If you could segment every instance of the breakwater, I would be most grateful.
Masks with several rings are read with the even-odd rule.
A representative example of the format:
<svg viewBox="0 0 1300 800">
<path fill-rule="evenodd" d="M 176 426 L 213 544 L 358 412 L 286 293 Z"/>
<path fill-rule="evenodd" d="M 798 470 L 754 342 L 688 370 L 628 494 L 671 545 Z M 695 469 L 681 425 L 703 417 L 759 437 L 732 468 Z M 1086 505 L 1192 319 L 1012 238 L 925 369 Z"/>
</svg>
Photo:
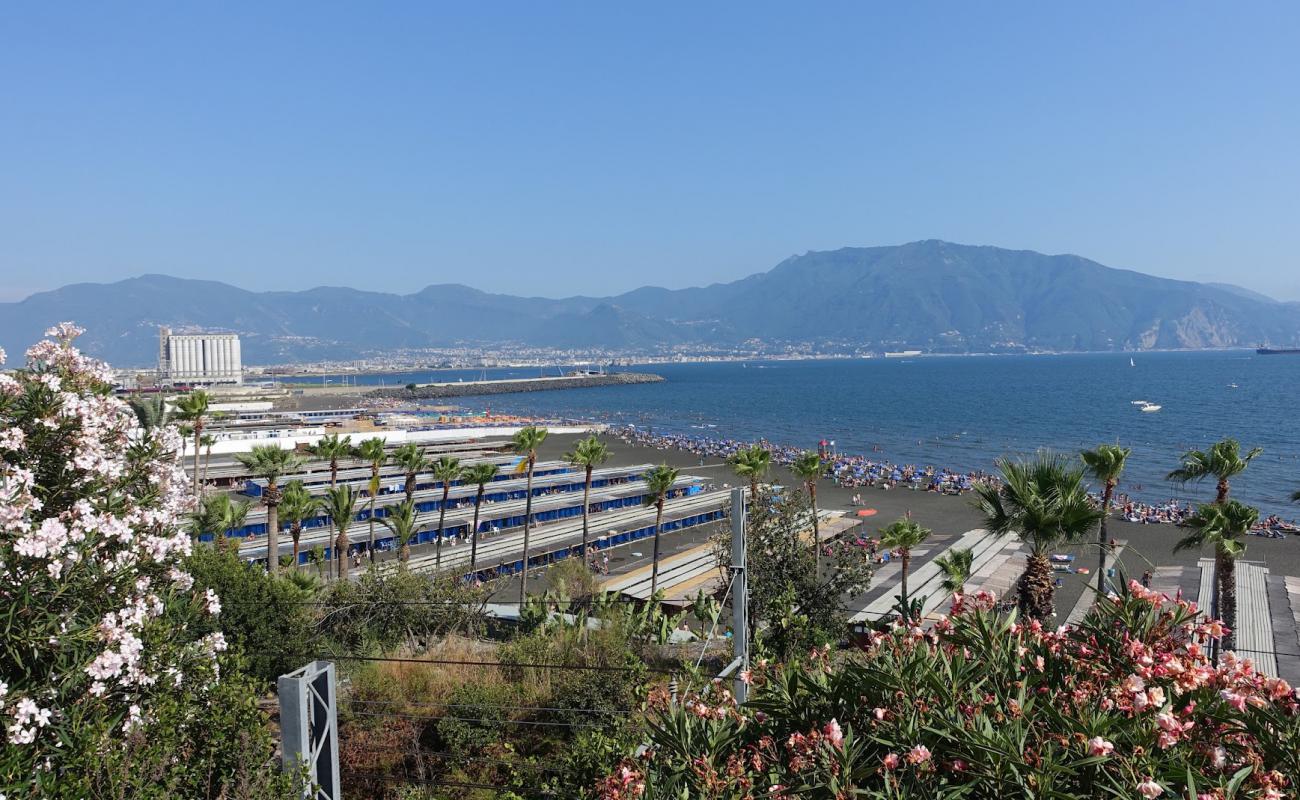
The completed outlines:
<svg viewBox="0 0 1300 800">
<path fill-rule="evenodd" d="M 664 381 L 662 376 L 645 373 L 612 373 L 600 375 L 580 375 L 503 380 L 471 381 L 410 385 L 400 388 L 385 388 L 367 392 L 366 396 L 388 398 L 400 400 L 422 400 L 456 398 L 472 396 L 521 393 L 565 389 L 656 383 Z"/>
</svg>

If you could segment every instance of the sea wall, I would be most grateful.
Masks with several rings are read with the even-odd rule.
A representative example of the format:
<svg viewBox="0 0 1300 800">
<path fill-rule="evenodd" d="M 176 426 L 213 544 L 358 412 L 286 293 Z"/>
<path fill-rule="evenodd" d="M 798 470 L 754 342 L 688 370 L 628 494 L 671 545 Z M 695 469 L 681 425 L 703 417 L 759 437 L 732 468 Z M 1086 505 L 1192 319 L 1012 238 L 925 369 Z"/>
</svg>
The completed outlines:
<svg viewBox="0 0 1300 800">
<path fill-rule="evenodd" d="M 643 373 L 612 373 L 610 374 L 538 378 L 530 379 L 482 381 L 428 384 L 421 384 L 414 387 L 377 389 L 366 393 L 366 396 L 406 400 L 425 400 L 578 388 L 585 388 L 663 382 L 664 378 L 658 375 Z"/>
</svg>

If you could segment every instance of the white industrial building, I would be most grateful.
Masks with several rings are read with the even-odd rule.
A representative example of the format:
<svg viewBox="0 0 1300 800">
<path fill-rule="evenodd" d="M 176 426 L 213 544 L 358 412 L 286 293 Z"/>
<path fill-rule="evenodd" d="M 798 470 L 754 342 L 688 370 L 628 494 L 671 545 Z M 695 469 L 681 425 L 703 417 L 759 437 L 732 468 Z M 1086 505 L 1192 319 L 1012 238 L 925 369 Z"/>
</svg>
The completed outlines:
<svg viewBox="0 0 1300 800">
<path fill-rule="evenodd" d="M 163 327 L 160 331 L 159 354 L 159 372 L 161 378 L 174 384 L 241 384 L 243 375 L 239 336 L 235 334 L 172 334 L 169 328 Z"/>
</svg>

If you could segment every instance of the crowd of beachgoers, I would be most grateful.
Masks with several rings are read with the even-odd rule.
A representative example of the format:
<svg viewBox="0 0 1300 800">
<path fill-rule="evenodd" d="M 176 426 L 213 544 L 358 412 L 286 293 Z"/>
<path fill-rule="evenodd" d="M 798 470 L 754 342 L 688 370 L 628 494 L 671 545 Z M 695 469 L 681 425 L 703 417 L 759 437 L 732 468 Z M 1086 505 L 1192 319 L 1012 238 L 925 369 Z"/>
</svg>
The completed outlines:
<svg viewBox="0 0 1300 800">
<path fill-rule="evenodd" d="M 877 488 L 885 490 L 896 488 L 931 491 L 946 494 L 963 494 L 973 489 L 976 483 L 999 483 L 999 476 L 982 471 L 961 471 L 931 466 L 899 465 L 884 459 L 824 450 L 819 451 L 826 466 L 825 477 L 845 488 Z M 658 449 L 677 450 L 700 456 L 726 459 L 756 443 L 770 452 L 773 464 L 788 466 L 807 449 L 760 440 L 756 442 L 699 435 L 656 432 L 631 425 L 610 427 L 609 433 L 626 443 Z M 1121 492 L 1113 498 L 1114 514 L 1132 523 L 1182 525 L 1193 515 L 1195 508 L 1191 503 L 1174 499 L 1159 503 L 1144 503 Z M 1251 532 L 1257 535 L 1283 537 L 1287 533 L 1300 533 L 1300 526 L 1273 515 L 1260 521 Z M 854 505 L 864 505 L 861 494 L 854 494 Z M 1093 496 L 1100 503 L 1100 493 Z"/>
</svg>

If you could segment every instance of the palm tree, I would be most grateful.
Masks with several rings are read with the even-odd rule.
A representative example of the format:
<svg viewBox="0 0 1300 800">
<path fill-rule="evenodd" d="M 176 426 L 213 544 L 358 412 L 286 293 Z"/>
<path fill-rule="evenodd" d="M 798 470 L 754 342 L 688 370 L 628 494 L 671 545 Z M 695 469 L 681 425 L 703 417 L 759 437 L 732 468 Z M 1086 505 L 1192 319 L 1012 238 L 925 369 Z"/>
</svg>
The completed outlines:
<svg viewBox="0 0 1300 800">
<path fill-rule="evenodd" d="M 931 535 L 932 531 L 920 525 L 910 518 L 902 518 L 881 529 L 881 546 L 888 550 L 898 550 L 900 554 L 901 568 L 901 596 L 903 608 L 908 608 L 908 593 L 907 580 L 910 568 L 911 551 Z"/>
<path fill-rule="evenodd" d="M 544 441 L 548 433 L 547 429 L 534 426 L 527 426 L 515 433 L 510 446 L 513 452 L 524 457 L 516 469 L 527 469 L 527 491 L 524 526 L 523 557 L 523 568 L 521 575 L 519 600 L 521 609 L 526 600 L 526 589 L 530 538 L 532 518 L 531 513 L 533 497 L 532 489 L 537 450 Z"/>
<path fill-rule="evenodd" d="M 196 539 L 202 534 L 211 532 L 214 536 L 214 543 L 218 550 L 224 548 L 227 533 L 244 525 L 251 503 L 247 501 L 233 501 L 228 494 L 221 493 L 202 498 L 198 507 L 190 516 L 190 532 Z"/>
<path fill-rule="evenodd" d="M 817 513 L 816 494 L 817 481 L 823 475 L 824 469 L 821 458 L 816 452 L 806 451 L 795 458 L 790 467 L 793 474 L 803 482 L 809 493 L 813 518 L 814 550 L 816 560 L 819 567 L 821 553 L 820 546 L 819 521 Z"/>
<path fill-rule="evenodd" d="M 607 461 L 610 455 L 608 447 L 594 435 L 576 442 L 573 450 L 565 454 L 564 459 L 575 466 L 584 468 L 585 472 L 581 556 L 585 561 L 589 543 L 589 497 L 594 469 Z"/>
<path fill-rule="evenodd" d="M 289 522 L 293 548 L 293 565 L 297 567 L 300 551 L 299 545 L 304 521 L 318 515 L 321 507 L 320 499 L 309 494 L 302 481 L 296 480 L 287 484 L 281 492 L 279 511 L 284 519 Z"/>
<path fill-rule="evenodd" d="M 412 502 L 417 482 L 417 477 L 419 473 L 427 470 L 430 466 L 430 462 L 425 456 L 423 451 L 418 444 L 412 442 L 404 444 L 396 448 L 391 456 L 392 462 L 402 467 L 405 472 L 405 499 Z"/>
<path fill-rule="evenodd" d="M 382 524 L 392 532 L 397 540 L 399 547 L 399 560 L 404 563 L 409 559 L 409 542 L 417 531 L 416 514 L 414 501 L 407 500 L 390 510 L 386 517 L 381 520 Z"/>
<path fill-rule="evenodd" d="M 368 439 L 361 441 L 355 449 L 354 454 L 363 461 L 369 462 L 371 469 L 371 477 L 368 485 L 369 501 L 369 558 L 373 565 L 375 558 L 375 504 L 380 485 L 380 470 L 387 457 L 384 438 L 373 437 Z"/>
<path fill-rule="evenodd" d="M 1109 551 L 1108 520 L 1114 491 L 1124 470 L 1131 449 L 1109 444 L 1102 444 L 1097 449 L 1082 451 L 1080 455 L 1088 473 L 1103 484 L 1102 515 L 1099 531 L 1099 553 L 1097 590 L 1100 595 L 1106 595 L 1106 558 Z"/>
<path fill-rule="evenodd" d="M 1243 456 L 1240 452 L 1240 445 L 1235 439 L 1227 438 L 1212 445 L 1208 451 L 1190 450 L 1182 456 L 1180 468 L 1169 473 L 1166 479 L 1180 483 L 1199 482 L 1212 475 L 1217 482 L 1215 503 L 1222 504 L 1228 499 L 1230 487 L 1229 480 L 1244 471 L 1252 459 L 1262 453 L 1262 448 L 1255 447 Z"/>
<path fill-rule="evenodd" d="M 147 396 L 133 395 L 129 398 L 128 403 L 136 417 L 138 423 L 145 434 L 149 433 L 164 426 L 167 422 L 169 414 L 163 394 L 159 393 Z"/>
<path fill-rule="evenodd" d="M 473 522 L 470 529 L 471 537 L 471 548 L 470 573 L 473 574 L 476 570 L 477 545 L 478 537 L 479 516 L 486 485 L 496 480 L 499 470 L 499 465 L 492 463 L 484 463 L 468 467 L 463 474 L 463 481 L 467 484 L 477 485 Z"/>
<path fill-rule="evenodd" d="M 966 581 L 970 578 L 973 567 L 973 549 L 969 548 L 952 549 L 948 554 L 936 558 L 935 563 L 940 568 L 944 575 L 941 585 L 945 591 L 956 593 L 964 592 Z"/>
<path fill-rule="evenodd" d="M 729 458 L 728 462 L 739 477 L 749 479 L 751 486 L 751 497 L 750 502 L 757 505 L 758 501 L 758 485 L 767 475 L 771 466 L 771 452 L 757 444 L 738 451 Z"/>
<path fill-rule="evenodd" d="M 644 476 L 647 486 L 648 495 L 652 497 L 656 510 L 656 519 L 654 533 L 651 598 L 656 595 L 660 556 L 660 541 L 661 527 L 664 505 L 667 495 L 678 479 L 678 470 L 670 467 L 666 464 L 661 464 L 646 472 Z"/>
<path fill-rule="evenodd" d="M 1002 485 L 978 484 L 975 488 L 977 503 L 985 518 L 985 526 L 992 535 L 1015 534 L 1031 546 L 1026 568 L 1018 583 L 1019 605 L 1025 616 L 1045 620 L 1054 613 L 1054 587 L 1049 556 L 1052 549 L 1064 543 L 1078 542 L 1100 522 L 1101 512 L 1092 503 L 1084 486 L 1082 469 L 1072 468 L 1066 459 L 1051 453 L 1041 453 L 1032 461 L 1000 459 L 996 462 L 1002 477 Z"/>
<path fill-rule="evenodd" d="M 203 447 L 205 453 L 203 463 L 201 481 L 206 484 L 212 451 L 212 448 L 216 442 L 216 437 L 210 434 L 204 434 L 200 439 L 200 443 Z"/>
<path fill-rule="evenodd" d="M 1211 617 L 1222 619 L 1228 630 L 1223 639 L 1223 649 L 1232 650 L 1234 646 L 1236 621 L 1236 599 L 1235 562 L 1246 550 L 1244 538 L 1258 521 L 1260 511 L 1232 499 L 1226 502 L 1201 505 L 1187 524 L 1194 531 L 1177 543 L 1174 550 L 1198 549 L 1207 544 L 1214 546 L 1217 589 L 1214 599 L 1215 608 L 1211 609 Z"/>
<path fill-rule="evenodd" d="M 347 554 L 349 547 L 348 528 L 355 515 L 356 509 L 357 495 L 349 484 L 332 488 L 327 491 L 323 503 L 323 509 L 334 525 L 338 525 L 338 532 L 335 544 L 335 552 L 338 559 L 338 577 L 345 580 L 348 575 L 348 561 Z"/>
<path fill-rule="evenodd" d="M 328 461 L 330 470 L 330 483 L 331 487 L 337 486 L 337 477 L 340 460 L 353 455 L 353 448 L 351 442 L 351 436 L 340 437 L 339 434 L 328 434 L 319 439 L 315 444 L 307 446 L 307 452 L 318 459 Z"/>
<path fill-rule="evenodd" d="M 459 459 L 447 456 L 443 456 L 433 463 L 431 470 L 433 477 L 442 484 L 442 495 L 438 528 L 435 544 L 435 571 L 440 570 L 441 560 L 441 550 L 444 533 L 443 529 L 447 508 L 449 492 L 452 485 L 462 475 L 462 467 Z"/>
<path fill-rule="evenodd" d="M 175 418 L 184 422 L 191 426 L 194 439 L 193 491 L 195 497 L 199 496 L 199 456 L 201 439 L 210 401 L 210 395 L 202 389 L 190 392 L 176 401 Z"/>
<path fill-rule="evenodd" d="M 281 476 L 298 468 L 303 461 L 295 452 L 273 445 L 254 445 L 248 454 L 237 454 L 236 458 L 251 475 L 262 478 L 267 482 L 262 495 L 262 500 L 267 509 L 268 561 L 268 569 L 273 575 L 279 568 L 279 532 L 278 509 L 281 498 L 277 481 Z"/>
</svg>

